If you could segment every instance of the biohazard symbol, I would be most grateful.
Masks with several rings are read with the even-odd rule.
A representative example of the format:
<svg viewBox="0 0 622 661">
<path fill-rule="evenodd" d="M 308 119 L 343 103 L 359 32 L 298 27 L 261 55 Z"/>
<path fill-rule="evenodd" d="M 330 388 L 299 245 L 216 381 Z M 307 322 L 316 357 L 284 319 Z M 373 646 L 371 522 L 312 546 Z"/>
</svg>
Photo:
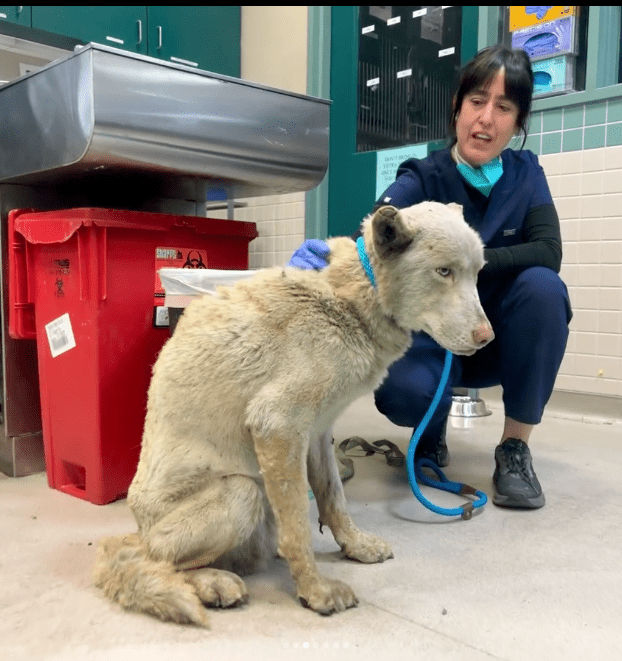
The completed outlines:
<svg viewBox="0 0 622 661">
<path fill-rule="evenodd" d="M 200 252 L 195 250 L 190 250 L 186 260 L 182 267 L 182 268 L 193 269 L 206 269 L 207 267 L 203 261 Z"/>
</svg>

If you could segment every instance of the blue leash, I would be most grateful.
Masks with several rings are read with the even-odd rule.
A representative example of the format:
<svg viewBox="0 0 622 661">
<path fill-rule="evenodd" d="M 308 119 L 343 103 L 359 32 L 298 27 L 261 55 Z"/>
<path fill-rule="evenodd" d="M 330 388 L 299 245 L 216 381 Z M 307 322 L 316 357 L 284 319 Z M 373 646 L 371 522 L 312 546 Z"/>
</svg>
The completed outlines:
<svg viewBox="0 0 622 661">
<path fill-rule="evenodd" d="M 427 427 L 437 408 L 448 381 L 451 369 L 452 355 L 447 349 L 442 375 L 433 399 L 424 417 L 411 438 L 409 445 L 406 462 L 409 482 L 414 495 L 428 509 L 438 514 L 446 516 L 460 516 L 466 520 L 471 519 L 474 509 L 483 507 L 488 500 L 486 494 L 468 485 L 448 480 L 441 469 L 429 459 L 420 459 L 415 463 L 415 454 L 417 446 L 423 433 Z M 476 496 L 478 500 L 466 502 L 463 506 L 455 508 L 443 508 L 435 505 L 424 496 L 419 487 L 417 480 L 426 485 L 431 487 L 460 495 L 471 496 Z M 365 249 L 363 237 L 358 237 L 356 243 L 359 257 L 372 285 L 376 288 L 375 277 Z M 422 472 L 425 467 L 431 470 L 437 475 L 438 481 L 430 478 Z"/>
</svg>

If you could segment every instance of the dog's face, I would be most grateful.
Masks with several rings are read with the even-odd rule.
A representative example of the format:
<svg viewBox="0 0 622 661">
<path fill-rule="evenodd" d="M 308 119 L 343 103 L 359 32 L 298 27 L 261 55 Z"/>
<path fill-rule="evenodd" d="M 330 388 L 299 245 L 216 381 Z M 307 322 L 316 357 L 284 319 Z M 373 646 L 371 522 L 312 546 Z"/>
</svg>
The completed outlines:
<svg viewBox="0 0 622 661">
<path fill-rule="evenodd" d="M 489 322 L 481 306 L 476 286 L 478 273 L 484 264 L 483 245 L 478 235 L 463 219 L 461 206 L 454 204 L 446 205 L 434 202 L 425 202 L 400 210 L 390 206 L 380 208 L 366 224 L 365 234 L 371 238 L 375 254 L 374 265 L 379 295 L 383 305 L 403 327 L 416 331 L 424 331 L 433 337 L 440 345 L 456 354 L 469 355 L 490 342 L 494 336 Z"/>
</svg>

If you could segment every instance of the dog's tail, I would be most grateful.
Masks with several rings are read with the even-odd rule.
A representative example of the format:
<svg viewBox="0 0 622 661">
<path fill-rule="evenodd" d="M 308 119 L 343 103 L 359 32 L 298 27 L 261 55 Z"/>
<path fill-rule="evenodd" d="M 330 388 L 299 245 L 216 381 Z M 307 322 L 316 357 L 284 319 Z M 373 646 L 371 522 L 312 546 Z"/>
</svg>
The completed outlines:
<svg viewBox="0 0 622 661">
<path fill-rule="evenodd" d="M 209 628 L 209 619 L 194 587 L 185 577 L 183 572 L 178 572 L 172 563 L 165 561 L 155 561 L 150 558 L 146 546 L 138 534 L 105 538 L 99 543 L 94 573 L 94 582 L 97 587 L 101 588 L 109 599 L 118 603 L 125 609 L 149 614 L 165 621 L 171 621 L 184 624 L 189 623 Z"/>
</svg>

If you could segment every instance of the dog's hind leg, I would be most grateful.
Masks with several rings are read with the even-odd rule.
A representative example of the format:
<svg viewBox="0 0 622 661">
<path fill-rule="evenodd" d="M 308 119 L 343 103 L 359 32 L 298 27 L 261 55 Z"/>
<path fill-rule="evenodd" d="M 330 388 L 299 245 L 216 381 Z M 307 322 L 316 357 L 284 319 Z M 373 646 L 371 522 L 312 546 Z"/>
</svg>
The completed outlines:
<svg viewBox="0 0 622 661">
<path fill-rule="evenodd" d="M 334 453 L 331 432 L 325 432 L 316 443 L 311 443 L 308 458 L 308 472 L 309 482 L 317 501 L 320 515 L 320 524 L 329 526 L 337 542 L 346 556 L 364 563 L 377 563 L 393 557 L 391 549 L 385 541 L 374 535 L 360 531 L 346 511 L 346 500 Z"/>
<path fill-rule="evenodd" d="M 227 607 L 247 602 L 248 596 L 244 582 L 233 573 L 215 568 L 207 570 L 198 569 L 215 564 L 232 550 L 248 548 L 248 542 L 256 537 L 270 515 L 263 492 L 253 479 L 239 474 L 212 479 L 202 490 L 183 501 L 173 510 L 142 534 L 153 559 L 171 561 L 178 570 L 198 570 L 185 572 L 186 579 L 194 586 L 201 601 L 206 605 L 216 607 Z"/>
</svg>

